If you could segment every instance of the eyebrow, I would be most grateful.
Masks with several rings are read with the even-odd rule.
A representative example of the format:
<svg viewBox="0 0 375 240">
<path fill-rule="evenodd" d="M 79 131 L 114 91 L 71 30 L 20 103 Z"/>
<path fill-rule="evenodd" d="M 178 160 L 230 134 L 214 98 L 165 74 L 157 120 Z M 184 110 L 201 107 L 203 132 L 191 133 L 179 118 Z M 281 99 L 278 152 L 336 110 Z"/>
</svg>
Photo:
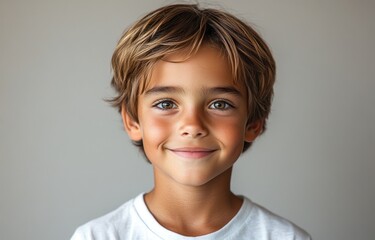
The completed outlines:
<svg viewBox="0 0 375 240">
<path fill-rule="evenodd" d="M 145 92 L 145 95 L 150 95 L 164 93 L 176 93 L 181 94 L 186 92 L 183 88 L 170 86 L 157 86 L 150 89 Z M 227 86 L 229 87 L 218 87 L 203 89 L 204 94 L 229 94 L 238 96 L 242 96 L 241 92 L 235 88 L 231 86 Z"/>
<path fill-rule="evenodd" d="M 184 89 L 179 87 L 165 86 L 157 86 L 150 89 L 145 92 L 145 95 L 150 95 L 162 93 L 183 93 L 186 91 L 182 90 Z"/>
<path fill-rule="evenodd" d="M 233 95 L 242 96 L 241 92 L 235 88 L 231 86 L 227 86 L 229 87 L 219 87 L 209 88 L 204 91 L 208 94 L 214 93 L 212 94 L 219 94 L 228 93 Z"/>
</svg>

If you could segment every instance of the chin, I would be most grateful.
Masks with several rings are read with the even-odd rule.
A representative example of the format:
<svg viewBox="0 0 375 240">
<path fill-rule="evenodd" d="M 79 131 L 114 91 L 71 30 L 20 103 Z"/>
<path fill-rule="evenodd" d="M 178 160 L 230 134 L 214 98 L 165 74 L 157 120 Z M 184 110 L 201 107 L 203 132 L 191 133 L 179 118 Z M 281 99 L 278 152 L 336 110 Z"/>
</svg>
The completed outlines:
<svg viewBox="0 0 375 240">
<path fill-rule="evenodd" d="M 209 183 L 218 177 L 220 174 L 211 176 L 213 175 L 197 174 L 191 174 L 189 175 L 182 176 L 174 179 L 177 181 L 177 182 L 183 185 L 193 187 L 200 187 L 205 185 Z"/>
</svg>

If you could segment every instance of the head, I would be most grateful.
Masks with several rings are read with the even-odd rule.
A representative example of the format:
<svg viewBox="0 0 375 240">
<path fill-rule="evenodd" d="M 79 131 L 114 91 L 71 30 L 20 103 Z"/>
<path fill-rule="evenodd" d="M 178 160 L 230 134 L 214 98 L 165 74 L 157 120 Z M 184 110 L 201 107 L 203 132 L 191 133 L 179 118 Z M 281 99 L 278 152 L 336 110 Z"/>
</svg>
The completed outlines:
<svg viewBox="0 0 375 240">
<path fill-rule="evenodd" d="M 220 10 L 212 9 L 201 9 L 198 5 L 176 4 L 160 8 L 148 14 L 139 20 L 124 33 L 119 41 L 112 58 L 112 66 L 113 72 L 112 85 L 118 94 L 110 101 L 120 112 L 125 111 L 134 121 L 138 121 L 138 96 L 143 93 L 146 88 L 154 66 L 157 62 L 172 54 L 182 52 L 186 53 L 186 59 L 198 52 L 201 46 L 208 45 L 215 47 L 224 55 L 227 60 L 231 70 L 234 83 L 243 83 L 247 96 L 248 124 L 258 121 L 262 122 L 261 133 L 265 131 L 267 118 L 269 114 L 273 93 L 273 86 L 275 79 L 275 62 L 267 45 L 255 30 L 250 26 L 234 16 Z M 244 142 L 243 152 L 250 148 L 251 142 Z M 143 150 L 142 140 L 134 142 L 134 144 Z"/>
</svg>

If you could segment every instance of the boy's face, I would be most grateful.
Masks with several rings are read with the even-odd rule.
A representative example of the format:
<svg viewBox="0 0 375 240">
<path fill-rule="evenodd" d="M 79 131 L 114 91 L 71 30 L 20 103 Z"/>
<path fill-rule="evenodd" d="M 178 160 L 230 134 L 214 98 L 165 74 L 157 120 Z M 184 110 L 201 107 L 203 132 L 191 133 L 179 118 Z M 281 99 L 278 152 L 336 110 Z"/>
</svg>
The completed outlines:
<svg viewBox="0 0 375 240">
<path fill-rule="evenodd" d="M 173 181 L 177 183 L 192 186 L 199 186 L 204 184 L 223 173 L 229 171 L 242 152 L 244 141 L 250 142 L 255 139 L 262 127 L 262 122 L 260 121 L 247 125 L 247 97 L 245 87 L 239 83 L 234 85 L 229 65 L 218 49 L 204 45 L 197 54 L 185 61 L 179 62 L 185 58 L 183 54 L 174 54 L 158 62 L 154 67 L 150 81 L 144 93 L 139 96 L 138 115 L 139 121 L 135 122 L 123 111 L 123 116 L 125 127 L 132 140 L 143 140 L 144 152 L 154 167 L 155 176 Z"/>
</svg>

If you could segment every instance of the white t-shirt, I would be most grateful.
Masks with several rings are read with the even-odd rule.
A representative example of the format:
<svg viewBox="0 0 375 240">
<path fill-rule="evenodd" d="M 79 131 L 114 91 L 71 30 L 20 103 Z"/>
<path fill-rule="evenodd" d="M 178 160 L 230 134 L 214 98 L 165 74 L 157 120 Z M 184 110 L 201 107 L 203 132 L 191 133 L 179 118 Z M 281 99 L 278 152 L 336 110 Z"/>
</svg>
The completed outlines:
<svg viewBox="0 0 375 240">
<path fill-rule="evenodd" d="M 178 234 L 167 229 L 159 224 L 149 211 L 144 201 L 143 194 L 140 195 L 124 204 L 114 211 L 100 218 L 93 220 L 78 228 L 75 232 L 71 240 L 193 240 L 231 240 L 251 240 L 311 240 L 310 236 L 303 230 L 292 223 L 276 215 L 256 204 L 244 197 L 243 203 L 239 211 L 231 221 L 218 231 L 206 235 L 195 237 L 189 237 Z"/>
</svg>

